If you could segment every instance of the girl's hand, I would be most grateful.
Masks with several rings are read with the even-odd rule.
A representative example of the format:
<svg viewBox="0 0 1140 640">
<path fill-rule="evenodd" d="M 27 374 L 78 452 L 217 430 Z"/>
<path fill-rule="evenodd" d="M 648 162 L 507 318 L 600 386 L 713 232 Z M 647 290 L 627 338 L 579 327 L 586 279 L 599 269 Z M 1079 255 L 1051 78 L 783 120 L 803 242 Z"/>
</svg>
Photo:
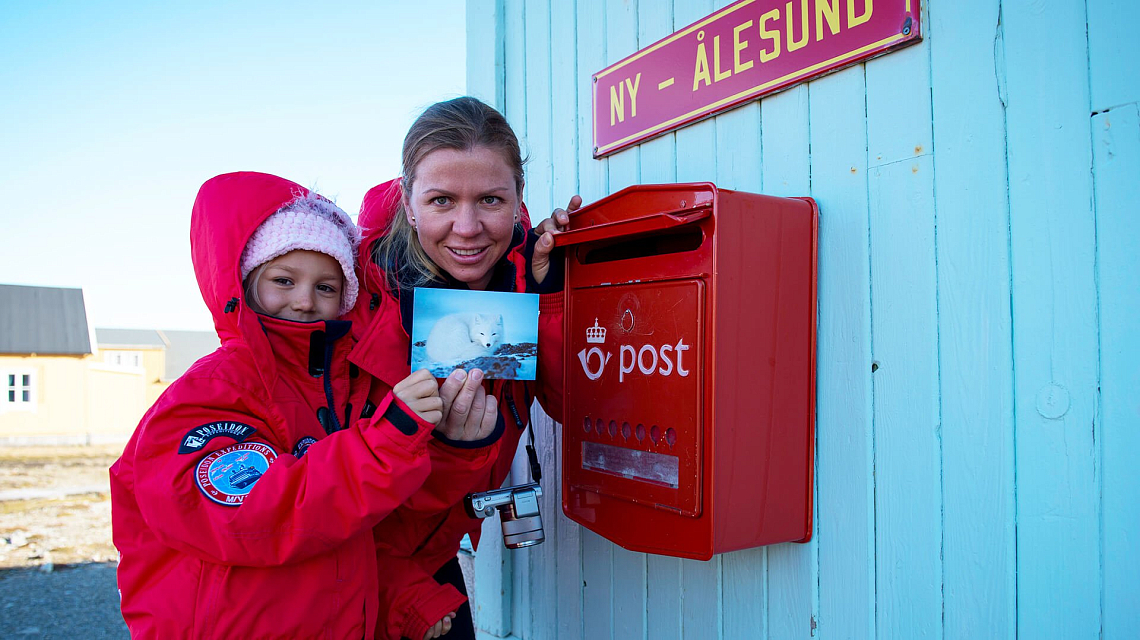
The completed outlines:
<svg viewBox="0 0 1140 640">
<path fill-rule="evenodd" d="M 484 439 L 492 434 L 497 423 L 498 412 L 497 399 L 492 395 L 487 395 L 483 385 L 483 371 L 473 368 L 469 373 L 461 369 L 455 369 L 439 388 L 443 406 L 442 412 L 443 416 L 438 429 L 448 439 L 462 441 L 475 441 Z"/>
<path fill-rule="evenodd" d="M 569 223 L 569 213 L 581 207 L 583 199 L 576 194 L 570 200 L 566 209 L 556 209 L 549 218 L 545 219 L 535 228 L 539 236 L 532 258 L 532 272 L 535 282 L 541 284 L 549 271 L 550 263 L 550 255 L 554 248 L 554 234 L 564 231 Z"/>
<path fill-rule="evenodd" d="M 451 622 L 457 613 L 451 612 L 438 622 L 427 630 L 423 636 L 423 640 L 427 640 L 439 637 L 448 633 L 451 629 Z"/>
<path fill-rule="evenodd" d="M 443 416 L 444 405 L 443 400 L 440 396 L 438 383 L 426 368 L 413 373 L 395 385 L 393 392 L 397 398 L 403 402 L 414 411 L 425 421 L 437 426 Z"/>
</svg>

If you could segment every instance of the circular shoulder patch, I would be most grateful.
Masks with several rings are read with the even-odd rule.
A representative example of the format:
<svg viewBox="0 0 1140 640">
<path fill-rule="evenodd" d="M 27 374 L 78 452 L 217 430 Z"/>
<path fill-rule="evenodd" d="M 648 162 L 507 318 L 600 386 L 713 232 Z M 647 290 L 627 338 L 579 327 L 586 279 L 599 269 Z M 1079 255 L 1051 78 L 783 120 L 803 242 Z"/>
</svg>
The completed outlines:
<svg viewBox="0 0 1140 640">
<path fill-rule="evenodd" d="M 196 470 L 196 482 L 203 493 L 213 501 L 223 505 L 234 506 L 240 505 L 256 483 L 268 469 L 277 456 L 276 452 L 269 446 L 263 443 L 253 442 L 236 444 L 215 451 L 204 457 L 199 463 Z"/>
</svg>

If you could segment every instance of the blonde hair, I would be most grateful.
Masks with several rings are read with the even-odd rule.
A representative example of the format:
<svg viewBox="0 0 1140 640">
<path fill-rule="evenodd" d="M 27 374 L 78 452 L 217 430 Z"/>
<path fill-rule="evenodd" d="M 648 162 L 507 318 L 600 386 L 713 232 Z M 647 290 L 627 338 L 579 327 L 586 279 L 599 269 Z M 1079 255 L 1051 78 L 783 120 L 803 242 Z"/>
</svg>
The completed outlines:
<svg viewBox="0 0 1140 640">
<path fill-rule="evenodd" d="M 421 161 L 432 152 L 442 149 L 467 151 L 480 147 L 498 151 L 512 171 L 520 202 L 524 181 L 523 165 L 527 162 L 522 156 L 517 136 L 501 113 L 476 98 L 467 96 L 434 104 L 426 109 L 412 125 L 404 140 L 402 158 L 401 197 L 395 213 L 382 237 L 375 245 L 371 258 L 384 271 L 389 289 L 394 292 L 401 286 L 421 286 L 433 281 L 447 281 L 445 272 L 430 259 L 422 247 L 415 229 L 408 220 L 405 202 L 416 180 L 416 171 Z"/>
</svg>

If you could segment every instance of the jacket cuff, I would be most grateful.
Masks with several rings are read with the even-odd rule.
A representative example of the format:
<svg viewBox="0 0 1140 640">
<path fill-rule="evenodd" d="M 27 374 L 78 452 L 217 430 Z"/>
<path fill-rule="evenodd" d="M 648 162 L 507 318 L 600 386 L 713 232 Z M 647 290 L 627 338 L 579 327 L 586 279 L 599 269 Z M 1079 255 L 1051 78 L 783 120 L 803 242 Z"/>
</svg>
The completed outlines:
<svg viewBox="0 0 1140 640">
<path fill-rule="evenodd" d="M 541 284 L 535 281 L 532 270 L 532 258 L 539 236 L 534 228 L 527 233 L 523 254 L 525 261 L 525 293 L 531 293 L 546 294 L 559 292 L 563 290 L 565 265 L 564 254 L 564 248 L 556 246 L 550 255 L 550 265 L 546 276 Z"/>
<path fill-rule="evenodd" d="M 456 611 L 468 599 L 451 585 L 447 584 L 439 587 L 430 597 L 407 608 L 401 630 L 403 636 L 410 639 L 421 639 L 429 628 L 442 619 L 444 615 Z"/>
<path fill-rule="evenodd" d="M 485 438 L 471 441 L 450 439 L 437 429 L 432 431 L 432 434 L 437 441 L 452 447 L 459 449 L 479 449 L 493 445 L 501 438 L 505 430 L 505 423 L 501 411 L 497 415 L 496 426 L 492 433 Z"/>
<path fill-rule="evenodd" d="M 413 455 L 418 455 L 426 451 L 427 442 L 431 437 L 434 425 L 422 419 L 409 407 L 397 398 L 394 393 L 389 392 L 378 408 L 371 424 L 364 431 L 369 440 L 374 439 L 370 436 L 379 436 L 390 441 Z"/>
<path fill-rule="evenodd" d="M 541 294 L 539 298 L 539 311 L 540 315 L 547 314 L 564 313 L 564 302 L 563 293 L 560 291 L 555 293 Z"/>
</svg>

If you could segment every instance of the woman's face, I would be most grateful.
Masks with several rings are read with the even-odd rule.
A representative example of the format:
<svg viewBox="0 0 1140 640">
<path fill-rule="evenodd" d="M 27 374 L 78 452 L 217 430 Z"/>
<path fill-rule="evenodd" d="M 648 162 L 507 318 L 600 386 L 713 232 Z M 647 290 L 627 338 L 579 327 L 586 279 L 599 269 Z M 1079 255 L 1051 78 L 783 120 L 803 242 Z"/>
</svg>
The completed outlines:
<svg viewBox="0 0 1140 640">
<path fill-rule="evenodd" d="M 466 283 L 471 289 L 484 290 L 490 281 L 494 266 L 508 250 L 520 205 L 513 172 L 501 153 L 486 147 L 476 147 L 471 150 L 438 149 L 423 158 L 416 169 L 411 192 L 405 194 L 405 207 L 411 224 L 417 229 L 419 241 L 426 254 L 441 268 L 457 280 Z"/>
</svg>

